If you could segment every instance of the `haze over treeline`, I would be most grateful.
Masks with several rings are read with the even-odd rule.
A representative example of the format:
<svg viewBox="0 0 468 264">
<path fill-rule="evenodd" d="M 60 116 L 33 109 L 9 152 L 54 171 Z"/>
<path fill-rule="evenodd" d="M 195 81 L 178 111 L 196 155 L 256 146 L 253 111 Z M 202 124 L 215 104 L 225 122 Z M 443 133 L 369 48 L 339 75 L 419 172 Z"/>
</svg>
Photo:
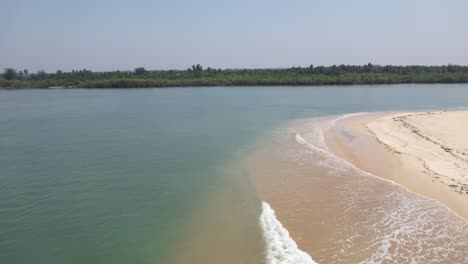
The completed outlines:
<svg viewBox="0 0 468 264">
<path fill-rule="evenodd" d="M 384 65 L 444 65 L 451 64 L 468 65 L 468 0 L 413 0 L 379 1 L 369 0 L 347 1 L 339 0 L 321 1 L 307 0 L 285 1 L 274 0 L 266 1 L 220 1 L 210 0 L 190 1 L 178 0 L 172 1 L 148 0 L 126 1 L 105 0 L 97 1 L 20 0 L 16 1 L 4 1 L 0 9 L 0 22 L 3 26 L 3 37 L 0 43 L 0 69 L 11 67 L 36 72 L 42 69 L 48 72 L 65 71 L 84 68 L 96 71 L 131 70 L 140 66 L 150 69 L 184 69 L 195 62 L 217 68 L 286 68 L 295 65 L 306 67 L 312 62 L 316 65 L 351 64 L 360 66 L 369 62 Z"/>
</svg>

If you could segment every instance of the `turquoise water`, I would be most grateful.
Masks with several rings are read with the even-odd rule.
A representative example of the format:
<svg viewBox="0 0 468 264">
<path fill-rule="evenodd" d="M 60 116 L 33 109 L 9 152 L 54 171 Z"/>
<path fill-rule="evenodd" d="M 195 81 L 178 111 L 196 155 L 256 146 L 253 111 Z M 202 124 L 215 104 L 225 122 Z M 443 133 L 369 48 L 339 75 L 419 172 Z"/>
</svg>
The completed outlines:
<svg viewBox="0 0 468 264">
<path fill-rule="evenodd" d="M 240 153 L 244 153 L 255 147 L 255 142 L 265 133 L 287 121 L 293 119 L 353 112 L 418 109 L 466 108 L 468 104 L 468 85 L 402 85 L 299 87 L 251 87 L 106 90 L 46 90 L 0 91 L 0 263 L 164 263 L 168 254 L 178 248 L 182 231 L 192 213 L 192 208 L 199 207 L 205 192 L 214 188 L 225 175 L 220 172 Z"/>
</svg>

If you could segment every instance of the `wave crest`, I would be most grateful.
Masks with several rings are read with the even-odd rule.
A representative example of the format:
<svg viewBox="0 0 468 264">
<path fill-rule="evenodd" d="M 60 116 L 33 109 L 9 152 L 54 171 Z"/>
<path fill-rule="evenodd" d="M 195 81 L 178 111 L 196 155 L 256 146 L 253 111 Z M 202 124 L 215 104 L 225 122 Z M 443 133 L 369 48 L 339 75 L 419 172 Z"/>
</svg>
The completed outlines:
<svg viewBox="0 0 468 264">
<path fill-rule="evenodd" d="M 299 249 L 295 241 L 289 236 L 289 232 L 282 225 L 276 217 L 275 212 L 268 203 L 262 201 L 262 212 L 260 218 L 260 222 L 263 232 L 267 248 L 266 253 L 266 259 L 268 264 L 316 264 L 316 263 L 309 254 Z"/>
</svg>

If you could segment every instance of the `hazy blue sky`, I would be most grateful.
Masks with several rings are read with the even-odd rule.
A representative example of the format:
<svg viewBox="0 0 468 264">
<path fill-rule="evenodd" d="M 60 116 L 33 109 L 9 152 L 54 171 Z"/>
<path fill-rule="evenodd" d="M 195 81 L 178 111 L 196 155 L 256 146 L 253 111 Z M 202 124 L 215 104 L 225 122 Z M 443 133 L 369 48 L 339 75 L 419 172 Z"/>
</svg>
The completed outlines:
<svg viewBox="0 0 468 264">
<path fill-rule="evenodd" d="M 370 62 L 377 64 L 468 64 L 468 0 L 395 0 L 391 1 L 365 0 L 295 0 L 267 0 L 263 1 L 247 0 L 152 1 L 84 0 L 77 1 L 55 0 L 0 0 L 0 20 L 3 30 L 0 43 L 0 68 L 11 67 L 22 69 L 54 71 L 58 69 L 66 70 L 86 68 L 96 70 L 132 69 L 141 66 L 151 69 L 184 69 L 193 64 L 223 68 L 304 66 L 308 65 L 359 64 Z"/>
</svg>

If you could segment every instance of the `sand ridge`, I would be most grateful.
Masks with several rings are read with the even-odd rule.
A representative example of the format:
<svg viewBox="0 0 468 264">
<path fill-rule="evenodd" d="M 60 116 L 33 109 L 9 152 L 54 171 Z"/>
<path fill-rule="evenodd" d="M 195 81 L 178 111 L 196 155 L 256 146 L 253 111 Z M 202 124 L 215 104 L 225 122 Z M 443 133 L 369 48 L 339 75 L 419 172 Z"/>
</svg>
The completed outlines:
<svg viewBox="0 0 468 264">
<path fill-rule="evenodd" d="M 437 181 L 452 188 L 456 193 L 468 195 L 468 137 L 465 133 L 468 129 L 468 112 L 457 111 L 455 112 L 445 112 L 407 113 L 387 116 L 374 121 L 367 124 L 369 131 L 374 134 L 375 138 L 391 149 L 398 155 L 407 156 L 402 158 L 410 160 L 425 173 Z"/>
<path fill-rule="evenodd" d="M 433 111 L 431 112 L 374 113 L 344 119 L 328 131 L 326 137 L 332 151 L 353 163 L 357 166 L 376 175 L 398 182 L 413 191 L 440 201 L 468 220 L 468 134 L 468 111 Z M 353 141 L 349 136 L 353 134 Z"/>
</svg>

